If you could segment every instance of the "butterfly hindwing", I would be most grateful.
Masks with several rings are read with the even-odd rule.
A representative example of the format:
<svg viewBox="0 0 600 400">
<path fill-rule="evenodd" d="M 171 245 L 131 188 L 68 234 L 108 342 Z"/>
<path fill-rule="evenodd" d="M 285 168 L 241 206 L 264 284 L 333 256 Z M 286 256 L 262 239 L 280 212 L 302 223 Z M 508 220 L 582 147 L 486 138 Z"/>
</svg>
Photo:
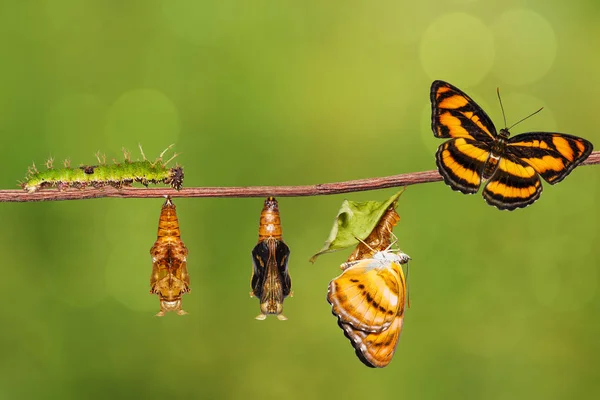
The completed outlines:
<svg viewBox="0 0 600 400">
<path fill-rule="evenodd" d="M 506 150 L 533 167 L 548 183 L 553 184 L 560 182 L 576 167 L 588 157 L 593 149 L 592 143 L 584 139 L 571 135 L 559 133 L 533 132 L 518 135 L 509 139 L 507 149 Z"/>
<path fill-rule="evenodd" d="M 489 143 L 493 141 L 496 135 L 496 129 L 487 114 L 467 95 L 459 89 L 446 82 L 437 80 L 432 83 L 430 95 L 432 107 L 432 129 L 435 136 L 441 138 L 454 138 L 459 137 Z"/>
<path fill-rule="evenodd" d="M 371 332 L 380 332 L 388 328 L 396 316 L 404 294 L 400 288 L 400 283 L 397 277 L 389 273 L 389 269 L 373 266 L 381 264 L 379 260 L 366 259 L 359 261 L 354 265 L 345 269 L 341 275 L 330 282 L 328 294 L 328 300 L 332 305 L 332 312 L 344 323 L 350 324 L 354 328 Z"/>
<path fill-rule="evenodd" d="M 349 338 L 359 359 L 366 365 L 373 368 L 381 368 L 387 366 L 391 361 L 398 343 L 403 324 L 403 315 L 396 317 L 388 329 L 381 333 L 369 333 L 355 329 L 348 324 L 337 322 L 344 331 L 345 335 Z"/>
<path fill-rule="evenodd" d="M 470 139 L 464 138 L 455 138 L 445 142 L 439 146 L 436 156 L 436 162 L 438 169 L 444 180 L 451 188 L 466 194 L 476 193 L 479 189 L 481 182 L 481 173 L 488 158 L 489 154 L 489 150 L 487 144 Z"/>
<path fill-rule="evenodd" d="M 502 210 L 511 210 L 524 207 L 534 202 L 540 197 L 542 190 L 542 186 L 539 177 L 534 168 L 512 154 L 508 153 L 499 160 L 497 168 L 495 172 L 485 186 L 482 194 L 487 203 L 496 207 Z"/>
</svg>

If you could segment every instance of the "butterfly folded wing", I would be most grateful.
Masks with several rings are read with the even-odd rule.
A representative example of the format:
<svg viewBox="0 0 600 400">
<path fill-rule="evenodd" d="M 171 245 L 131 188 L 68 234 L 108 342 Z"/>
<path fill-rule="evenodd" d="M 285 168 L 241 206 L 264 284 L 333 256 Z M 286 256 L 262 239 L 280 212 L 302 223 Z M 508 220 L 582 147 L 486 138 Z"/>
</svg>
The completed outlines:
<svg viewBox="0 0 600 400">
<path fill-rule="evenodd" d="M 403 324 L 404 311 L 406 303 L 406 282 L 401 266 L 395 263 L 389 263 L 385 268 L 380 271 L 385 276 L 385 280 L 390 282 L 393 281 L 397 283 L 397 300 L 393 317 L 391 324 L 386 328 L 375 332 L 368 329 L 360 329 L 354 324 L 346 322 L 341 315 L 336 314 L 338 317 L 338 324 L 344 331 L 345 336 L 349 339 L 359 359 L 367 366 L 381 368 L 387 366 L 390 362 L 395 352 Z M 373 275 L 363 275 L 365 280 L 372 279 Z M 359 315 L 360 309 L 349 309 Z M 381 286 L 383 282 L 377 283 Z"/>
<path fill-rule="evenodd" d="M 509 139 L 507 151 L 524 161 L 532 167 L 550 184 L 555 184 L 563 180 L 569 173 L 589 156 L 593 149 L 592 143 L 584 139 L 571 135 L 558 133 L 532 132 L 518 135 Z"/>
<path fill-rule="evenodd" d="M 439 146 L 436 156 L 436 163 L 445 183 L 455 190 L 467 194 L 476 193 L 479 189 L 481 182 L 481 174 L 483 170 L 490 153 L 488 145 L 484 143 L 465 138 L 456 138 L 447 141 Z"/>
<path fill-rule="evenodd" d="M 430 94 L 430 98 L 432 107 L 432 128 L 434 135 L 439 138 L 454 138 L 458 137 L 490 143 L 493 142 L 496 135 L 496 130 L 488 115 L 467 95 L 459 89 L 452 85 L 446 82 L 437 80 L 432 83 Z"/>
<path fill-rule="evenodd" d="M 513 210 L 517 208 L 522 208 L 534 202 L 540 197 L 542 190 L 541 182 L 538 175 L 533 167 L 510 153 L 506 153 L 504 157 L 499 160 L 497 169 L 492 177 L 487 183 L 482 194 L 487 203 L 496 207 L 501 210 Z"/>
</svg>

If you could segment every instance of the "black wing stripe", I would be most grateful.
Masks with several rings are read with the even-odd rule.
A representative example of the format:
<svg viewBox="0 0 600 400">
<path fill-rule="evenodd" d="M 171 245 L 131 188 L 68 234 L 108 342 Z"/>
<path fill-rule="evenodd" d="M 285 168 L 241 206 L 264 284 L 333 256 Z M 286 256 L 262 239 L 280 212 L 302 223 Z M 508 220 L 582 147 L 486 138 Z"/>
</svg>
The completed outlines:
<svg viewBox="0 0 600 400">
<path fill-rule="evenodd" d="M 430 96 L 432 107 L 432 129 L 435 136 L 441 138 L 464 137 L 488 143 L 492 142 L 497 133 L 491 120 L 483 110 L 467 95 L 459 89 L 446 82 L 440 81 L 434 81 L 431 87 Z"/>
<path fill-rule="evenodd" d="M 495 173 L 485 186 L 482 194 L 487 203 L 496 207 L 501 210 L 513 210 L 517 208 L 522 208 L 534 202 L 540 197 L 542 190 L 542 186 L 539 178 L 536 173 L 530 174 L 527 168 L 532 168 L 522 161 L 511 155 L 507 154 L 505 158 L 501 160 L 498 168 Z"/>
<path fill-rule="evenodd" d="M 563 180 L 575 168 L 589 156 L 593 149 L 592 143 L 584 139 L 572 135 L 564 134 L 541 132 L 533 132 L 518 135 L 510 139 L 507 148 L 508 152 L 521 159 L 530 165 L 550 184 L 555 184 Z"/>
</svg>

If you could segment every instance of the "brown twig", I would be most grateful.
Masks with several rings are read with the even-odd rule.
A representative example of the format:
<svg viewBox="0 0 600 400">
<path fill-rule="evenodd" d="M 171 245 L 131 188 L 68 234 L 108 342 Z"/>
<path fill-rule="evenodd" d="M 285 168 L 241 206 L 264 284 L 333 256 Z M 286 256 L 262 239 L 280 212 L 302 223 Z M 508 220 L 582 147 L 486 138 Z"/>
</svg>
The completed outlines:
<svg viewBox="0 0 600 400">
<path fill-rule="evenodd" d="M 89 199 L 109 197 L 114 198 L 156 198 L 168 195 L 181 198 L 186 197 L 234 197 L 238 198 L 275 196 L 284 197 L 318 196 L 380 189 L 440 181 L 443 179 L 436 170 L 402 174 L 385 177 L 364 179 L 341 182 L 299 186 L 259 186 L 237 187 L 213 187 L 185 188 L 179 191 L 168 188 L 129 188 L 117 189 L 110 187 L 99 189 L 90 188 L 81 190 L 71 189 L 65 191 L 51 190 L 43 190 L 33 193 L 27 193 L 21 190 L 0 190 L 0 202 L 23 202 L 46 201 L 75 200 Z M 600 164 L 600 150 L 592 153 L 582 165 Z"/>
</svg>

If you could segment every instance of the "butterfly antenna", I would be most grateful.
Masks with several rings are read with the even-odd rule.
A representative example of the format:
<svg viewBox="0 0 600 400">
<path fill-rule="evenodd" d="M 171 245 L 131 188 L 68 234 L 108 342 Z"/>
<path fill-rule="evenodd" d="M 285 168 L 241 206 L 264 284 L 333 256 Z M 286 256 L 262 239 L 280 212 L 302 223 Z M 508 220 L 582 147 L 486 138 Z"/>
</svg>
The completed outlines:
<svg viewBox="0 0 600 400">
<path fill-rule="evenodd" d="M 497 94 L 499 101 L 503 117 L 504 121 L 504 125 L 506 129 L 507 125 L 505 113 L 503 106 L 502 100 L 501 99 L 499 87 L 497 87 Z"/>
<path fill-rule="evenodd" d="M 398 242 L 398 238 L 391 230 L 390 232 L 390 244 L 386 249 L 386 251 L 392 248 L 392 246 L 396 244 Z"/>
<path fill-rule="evenodd" d="M 506 129 L 509 130 L 513 128 L 513 127 L 527 119 L 533 116 L 543 110 L 544 107 L 541 107 L 541 108 L 515 123 L 508 128 Z"/>
</svg>

